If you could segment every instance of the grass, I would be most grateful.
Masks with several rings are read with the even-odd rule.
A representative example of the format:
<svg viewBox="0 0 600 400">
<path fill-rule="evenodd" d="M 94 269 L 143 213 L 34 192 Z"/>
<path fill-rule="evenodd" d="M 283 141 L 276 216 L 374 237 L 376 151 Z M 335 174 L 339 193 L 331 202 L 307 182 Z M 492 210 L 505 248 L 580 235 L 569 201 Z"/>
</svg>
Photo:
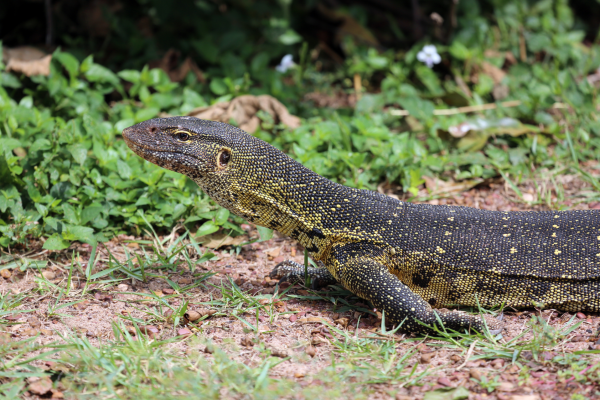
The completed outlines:
<svg viewBox="0 0 600 400">
<path fill-rule="evenodd" d="M 357 299 L 335 286 L 331 290 L 300 295 L 289 293 L 289 288 L 270 295 L 252 294 L 242 289 L 229 278 L 215 284 L 207 281 L 211 273 L 199 274 L 193 284 L 179 286 L 169 278 L 169 274 L 179 275 L 191 269 L 185 262 L 172 264 L 174 259 L 185 260 L 183 253 L 194 247 L 177 240 L 177 246 L 162 248 L 146 243 L 147 249 L 138 249 L 136 255 L 143 254 L 148 264 L 146 276 L 174 284 L 177 291 L 174 295 L 161 295 L 151 292 L 121 292 L 129 296 L 127 314 L 118 314 L 112 323 L 112 336 L 92 340 L 69 327 L 54 341 L 49 341 L 37 331 L 33 337 L 19 339 L 11 333 L 16 323 L 6 319 L 10 315 L 37 316 L 48 321 L 64 321 L 78 317 L 73 305 L 94 299 L 94 293 L 103 292 L 120 283 L 142 278 L 142 274 L 132 274 L 128 262 L 136 257 L 128 252 L 126 262 L 120 262 L 113 255 L 106 266 L 112 276 L 93 274 L 82 289 L 70 289 L 69 283 L 85 277 L 85 269 L 75 267 L 73 259 L 62 283 L 49 282 L 44 276 L 34 277 L 36 284 L 29 292 L 17 294 L 9 292 L 0 296 L 0 395 L 11 399 L 31 388 L 36 379 L 50 379 L 53 391 L 66 393 L 73 398 L 178 398 L 193 396 L 208 398 L 339 398 L 343 397 L 364 398 L 381 391 L 391 396 L 414 387 L 442 394 L 451 389 L 431 390 L 439 376 L 461 364 L 502 359 L 506 366 L 517 366 L 519 385 L 532 385 L 529 371 L 542 369 L 554 374 L 559 385 L 572 382 L 584 387 L 597 387 L 598 351 L 565 351 L 564 346 L 582 325 L 574 316 L 563 325 L 550 324 L 540 315 L 533 315 L 525 330 L 511 338 L 440 330 L 431 338 L 399 336 L 397 329 L 389 331 L 382 320 L 372 328 L 360 328 L 348 329 L 325 320 L 316 336 L 320 337 L 319 355 L 313 359 L 303 352 L 314 341 L 306 338 L 289 342 L 288 358 L 272 357 L 271 338 L 284 338 L 278 322 L 299 312 L 283 307 L 290 302 L 301 305 L 311 303 L 338 312 L 369 310 L 355 304 Z M 503 385 L 503 373 L 493 370 L 462 385 L 477 393 L 492 393 Z M 183 318 L 192 305 L 213 310 L 213 314 L 188 325 L 189 332 L 182 336 L 178 334 Z M 240 328 L 252 337 L 252 346 L 241 348 L 229 333 Z M 421 360 L 424 347 L 437 354 L 444 351 L 431 366 Z M 304 371 L 297 376 L 279 375 L 287 362 Z M 148 325 L 163 327 L 157 338 L 143 333 Z M 47 298 L 48 307 L 27 307 L 36 298 Z M 224 333 L 218 343 L 210 340 L 216 329 Z M 450 361 L 449 354 L 458 355 L 460 362 Z M 198 288 L 204 299 L 198 302 Z M 361 313 L 373 320 L 372 313 Z"/>
</svg>

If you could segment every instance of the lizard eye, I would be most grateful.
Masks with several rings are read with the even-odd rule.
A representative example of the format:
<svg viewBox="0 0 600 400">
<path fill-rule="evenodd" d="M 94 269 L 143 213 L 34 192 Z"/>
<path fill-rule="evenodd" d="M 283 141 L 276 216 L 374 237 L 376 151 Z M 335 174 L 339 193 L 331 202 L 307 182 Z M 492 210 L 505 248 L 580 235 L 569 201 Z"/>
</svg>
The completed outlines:
<svg viewBox="0 0 600 400">
<path fill-rule="evenodd" d="M 190 135 L 184 132 L 180 132 L 175 135 L 175 136 L 178 140 L 183 141 L 188 141 L 190 137 Z"/>
<path fill-rule="evenodd" d="M 229 162 L 231 157 L 230 151 L 228 149 L 224 149 L 220 152 L 219 157 L 219 164 L 221 167 L 225 167 Z"/>
</svg>

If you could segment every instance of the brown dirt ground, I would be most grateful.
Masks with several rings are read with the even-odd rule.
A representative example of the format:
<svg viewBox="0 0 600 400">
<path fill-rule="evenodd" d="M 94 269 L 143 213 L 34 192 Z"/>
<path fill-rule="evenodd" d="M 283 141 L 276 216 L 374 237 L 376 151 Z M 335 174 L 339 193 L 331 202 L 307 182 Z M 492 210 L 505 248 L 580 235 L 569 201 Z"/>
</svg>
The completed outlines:
<svg viewBox="0 0 600 400">
<path fill-rule="evenodd" d="M 398 334 L 396 338 L 398 355 L 416 347 L 417 353 L 409 360 L 409 365 L 418 364 L 417 371 L 434 368 L 434 372 L 423 380 L 424 386 L 401 387 L 395 399 L 421 399 L 426 391 L 443 387 L 466 386 L 471 392 L 469 399 L 529 400 L 538 399 L 568 399 L 574 393 L 582 393 L 587 399 L 600 388 L 558 379 L 556 364 L 539 363 L 532 360 L 528 363 L 530 377 L 524 381 L 519 368 L 503 359 L 466 361 L 464 354 L 458 350 L 435 347 L 436 340 L 405 341 L 406 335 Z M 0 293 L 33 293 L 19 308 L 37 310 L 17 316 L 16 325 L 0 327 L 0 331 L 7 330 L 15 341 L 39 333 L 39 342 L 48 343 L 61 339 L 58 335 L 73 331 L 86 336 L 93 344 L 113 338 L 112 322 L 120 320 L 125 315 L 147 320 L 148 315 L 142 310 L 156 303 L 142 294 L 152 291 L 176 307 L 182 300 L 163 279 L 153 279 L 145 283 L 126 280 L 118 285 L 93 287 L 82 304 L 61 309 L 59 313 L 68 314 L 68 318 L 48 318 L 48 306 L 53 300 L 52 294 L 34 294 L 39 283 L 35 281 L 36 272 L 27 270 L 23 273 L 13 269 L 11 277 L 0 278 Z M 260 339 L 267 348 L 286 351 L 292 358 L 271 370 L 273 377 L 288 377 L 307 384 L 319 384 L 318 371 L 330 364 L 332 348 L 327 339 L 332 335 L 319 319 L 359 336 L 370 334 L 381 325 L 376 316 L 356 311 L 335 313 L 331 302 L 296 300 L 268 302 L 274 308 L 276 317 L 271 323 L 265 314 L 261 314 L 259 323 Z M 200 265 L 196 272 L 212 272 L 216 274 L 204 282 L 218 286 L 232 279 L 243 289 L 253 293 L 272 294 L 276 283 L 267 277 L 274 265 L 287 258 L 303 263 L 303 249 L 289 239 L 276 237 L 271 240 L 244 246 L 238 257 L 225 250 L 214 251 L 219 258 Z M 190 330 L 197 336 L 208 338 L 238 360 L 251 365 L 260 363 L 260 355 L 244 324 L 232 316 L 216 314 Z M 428 201 L 434 204 L 461 205 L 494 210 L 537 210 L 548 209 L 543 205 L 531 206 L 520 201 L 505 184 L 492 182 L 452 196 Z M 559 353 L 600 348 L 596 343 L 600 315 L 578 313 L 574 319 L 583 325 L 569 335 L 569 339 L 543 356 L 549 360 Z M 65 285 L 68 272 L 62 266 L 70 264 L 71 250 L 77 250 L 83 263 L 89 259 L 89 245 L 74 244 L 66 251 L 51 254 L 41 248 L 41 242 L 32 242 L 26 257 L 49 260 L 50 281 L 58 285 Z M 586 195 L 592 192 L 590 186 L 570 175 L 559 178 L 564 188 L 564 200 L 560 205 L 573 209 L 600 208 L 600 203 L 585 203 Z M 107 248 L 119 261 L 125 261 L 124 245 L 132 252 L 142 252 L 138 244 L 126 242 L 134 237 L 120 236 L 107 243 L 100 252 L 96 270 L 104 269 L 108 260 Z M 505 341 L 515 337 L 528 327 L 527 323 L 536 310 L 505 310 Z M 220 288 L 204 284 L 188 292 L 189 310 L 198 310 L 204 307 L 201 303 L 221 296 Z M 471 378 L 478 375 L 499 376 L 502 385 L 490 394 Z M 541 315 L 553 326 L 564 326 L 572 315 L 546 309 Z M 196 279 L 188 270 L 180 270 L 174 273 L 158 272 L 183 285 L 188 284 Z M 175 336 L 181 327 L 173 329 L 172 325 L 154 323 L 155 337 L 163 339 Z M 399 389 L 386 385 L 374 385 L 372 399 L 389 399 L 389 390 Z M 199 349 L 188 339 L 170 345 L 187 354 Z M 534 181 L 520 186 L 521 191 L 534 201 L 539 192 Z M 72 298 L 81 298 L 81 282 L 78 277 L 73 283 Z M 552 204 L 560 203 L 553 188 L 548 187 Z M 316 352 L 313 358 L 307 354 L 307 348 L 312 345 Z M 254 315 L 246 315 L 248 322 L 255 324 Z M 600 172 L 593 165 L 590 172 L 598 176 Z M 299 287 L 295 293 L 309 294 Z M 246 226 L 252 235 L 254 231 L 250 226 Z M 347 318 L 348 326 L 340 318 Z"/>
</svg>

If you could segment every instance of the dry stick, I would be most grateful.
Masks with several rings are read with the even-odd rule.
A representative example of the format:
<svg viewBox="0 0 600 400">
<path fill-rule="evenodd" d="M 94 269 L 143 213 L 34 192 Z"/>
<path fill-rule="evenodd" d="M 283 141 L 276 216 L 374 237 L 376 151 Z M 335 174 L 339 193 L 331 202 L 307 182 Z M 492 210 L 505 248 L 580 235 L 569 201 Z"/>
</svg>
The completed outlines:
<svg viewBox="0 0 600 400">
<path fill-rule="evenodd" d="M 433 115 L 452 115 L 464 113 L 475 112 L 495 109 L 499 107 L 497 103 L 488 103 L 486 104 L 460 107 L 456 108 L 444 109 L 436 109 L 433 111 Z M 505 108 L 515 107 L 520 105 L 523 103 L 518 100 L 513 100 L 499 103 L 499 105 Z M 390 110 L 390 114 L 396 116 L 406 116 L 410 115 L 408 111 L 404 110 L 392 109 L 394 110 Z M 567 106 L 563 103 L 554 103 L 552 108 L 558 109 L 567 108 Z"/>
<path fill-rule="evenodd" d="M 353 81 L 356 98 L 358 100 L 360 100 L 362 93 L 362 84 L 360 75 L 357 73 L 355 73 L 353 77 Z"/>
<path fill-rule="evenodd" d="M 458 371 L 464 367 L 466 365 L 474 350 L 477 340 L 475 340 L 470 346 L 467 352 L 464 362 L 455 370 Z"/>
</svg>

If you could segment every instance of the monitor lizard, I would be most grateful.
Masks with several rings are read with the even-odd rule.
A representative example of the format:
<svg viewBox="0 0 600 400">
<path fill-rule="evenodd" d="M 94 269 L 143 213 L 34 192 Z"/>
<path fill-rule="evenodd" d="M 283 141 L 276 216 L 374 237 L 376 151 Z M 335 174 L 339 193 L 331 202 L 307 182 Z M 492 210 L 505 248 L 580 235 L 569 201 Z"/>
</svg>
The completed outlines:
<svg viewBox="0 0 600 400">
<path fill-rule="evenodd" d="M 328 180 L 300 164 L 273 146 L 231 125 L 189 117 L 154 118 L 125 129 L 122 136 L 129 147 L 141 157 L 157 165 L 186 175 L 197 183 L 203 191 L 220 205 L 255 224 L 276 230 L 300 242 L 320 266 L 307 268 L 314 288 L 337 282 L 384 313 L 386 319 L 410 332 L 429 332 L 434 325 L 462 331 L 469 328 L 496 333 L 502 331 L 502 321 L 487 314 L 478 315 L 443 308 L 453 305 L 530 307 L 541 306 L 568 311 L 600 311 L 600 210 L 525 212 L 490 211 L 466 207 L 417 204 L 402 201 L 371 191 L 347 187 Z M 293 282 L 304 281 L 305 267 L 292 261 L 284 261 L 273 269 L 271 277 Z"/>
</svg>

